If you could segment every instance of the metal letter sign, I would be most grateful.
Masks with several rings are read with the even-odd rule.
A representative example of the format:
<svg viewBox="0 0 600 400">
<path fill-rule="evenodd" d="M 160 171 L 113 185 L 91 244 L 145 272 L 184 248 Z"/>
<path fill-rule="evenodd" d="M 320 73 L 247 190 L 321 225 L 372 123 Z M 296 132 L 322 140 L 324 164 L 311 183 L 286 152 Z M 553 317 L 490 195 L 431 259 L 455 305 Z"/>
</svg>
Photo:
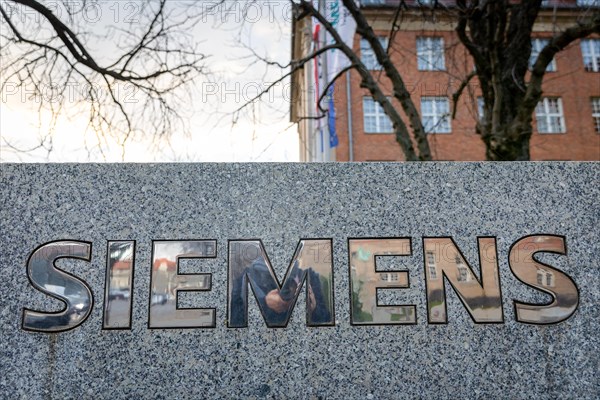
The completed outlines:
<svg viewBox="0 0 600 400">
<path fill-rule="evenodd" d="M 179 291 L 211 291 L 211 274 L 179 274 L 179 260 L 186 258 L 216 258 L 216 241 L 209 240 L 195 241 L 189 241 L 153 241 L 152 272 L 150 293 L 149 328 L 215 328 L 215 309 L 179 309 L 177 305 L 177 296 Z"/>
<path fill-rule="evenodd" d="M 131 314 L 133 278 L 134 267 L 135 241 L 109 241 L 107 248 L 107 261 L 104 303 L 103 324 L 103 329 L 127 329 L 131 328 Z"/>
<path fill-rule="evenodd" d="M 427 323 L 448 324 L 445 283 L 449 284 L 474 322 L 478 324 L 504 324 L 504 318 L 496 238 L 483 236 L 477 239 L 480 269 L 479 278 L 473 268 L 476 260 L 467 260 L 451 237 L 424 237 L 422 259 L 415 259 L 412 249 L 412 238 L 351 238 L 347 241 L 350 302 L 350 324 L 355 326 L 416 324 L 418 311 L 414 304 L 396 305 L 379 305 L 377 298 L 378 290 L 409 288 L 411 279 L 423 279 L 426 287 Z M 230 240 L 226 258 L 221 265 L 228 270 L 227 282 L 216 282 L 228 287 L 226 301 L 228 328 L 244 328 L 248 326 L 249 292 L 254 297 L 266 325 L 272 328 L 283 328 L 287 326 L 297 301 L 304 289 L 306 324 L 312 327 L 334 326 L 335 322 L 333 239 L 301 239 L 280 282 L 261 240 Z M 216 328 L 216 308 L 178 308 L 178 294 L 183 291 L 203 293 L 212 289 L 212 273 L 183 274 L 179 270 L 181 259 L 217 259 L 217 240 L 152 241 L 150 273 L 148 329 L 187 328 Z M 91 242 L 65 240 L 46 243 L 34 250 L 27 261 L 26 272 L 33 288 L 63 303 L 59 312 L 22 309 L 22 329 L 30 331 L 53 333 L 76 328 L 86 320 L 93 308 L 92 289 L 85 281 L 61 269 L 56 263 L 61 259 L 69 259 L 76 263 L 91 261 Z M 545 252 L 566 255 L 566 239 L 561 236 L 541 234 L 523 237 L 513 244 L 508 255 L 510 270 L 519 281 L 552 297 L 552 301 L 546 304 L 531 304 L 513 300 L 516 322 L 530 324 L 556 324 L 572 316 L 579 305 L 579 293 L 575 283 L 566 273 L 536 259 L 535 255 Z M 107 241 L 102 329 L 131 329 L 136 245 L 134 240 Z M 377 261 L 381 257 L 402 257 L 403 262 L 423 265 L 423 274 L 411 277 L 406 269 L 378 270 Z M 89 270 L 89 274 L 102 272 Z"/>
<path fill-rule="evenodd" d="M 282 284 L 277 279 L 261 241 L 230 241 L 229 249 L 228 327 L 246 327 L 248 322 L 247 312 L 248 308 L 248 286 L 251 286 L 266 324 L 270 327 L 286 327 L 303 285 L 306 280 L 306 319 L 309 326 L 329 326 L 334 324 L 333 274 L 332 251 L 331 240 L 301 240 L 292 259 Z"/>
<path fill-rule="evenodd" d="M 89 262 L 91 258 L 91 243 L 76 241 L 58 241 L 44 244 L 36 249 L 31 255 L 27 264 L 27 274 L 30 281 L 35 288 L 44 293 L 61 301 L 64 306 L 63 310 L 56 312 L 50 312 L 36 311 L 25 308 L 23 312 L 22 328 L 26 330 L 45 332 L 57 332 L 69 330 L 75 328 L 84 322 L 92 310 L 93 298 L 90 288 L 84 281 L 56 267 L 55 262 L 62 258 L 68 258 L 84 260 Z"/>
</svg>

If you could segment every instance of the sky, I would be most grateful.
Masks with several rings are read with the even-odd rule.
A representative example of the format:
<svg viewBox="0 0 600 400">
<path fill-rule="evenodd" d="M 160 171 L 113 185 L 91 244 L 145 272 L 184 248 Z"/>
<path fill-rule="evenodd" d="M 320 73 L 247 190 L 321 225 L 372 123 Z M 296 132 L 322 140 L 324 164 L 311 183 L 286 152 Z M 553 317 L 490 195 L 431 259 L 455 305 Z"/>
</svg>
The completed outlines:
<svg viewBox="0 0 600 400">
<path fill-rule="evenodd" d="M 50 136 L 51 126 L 50 111 L 40 107 L 41 102 L 28 94 L 28 88 L 18 88 L 14 85 L 5 85 L 0 104 L 0 162 L 186 162 L 299 161 L 297 127 L 289 122 L 289 80 L 276 85 L 272 91 L 259 102 L 245 108 L 241 113 L 234 115 L 234 111 L 254 97 L 258 90 L 281 76 L 282 70 L 277 67 L 268 67 L 254 56 L 245 46 L 251 47 L 258 55 L 287 64 L 290 58 L 291 12 L 288 1 L 258 1 L 248 8 L 241 2 L 231 2 L 215 7 L 216 1 L 200 1 L 202 15 L 188 31 L 189 37 L 207 57 L 205 61 L 207 74 L 196 81 L 182 114 L 186 123 L 185 129 L 176 129 L 166 137 L 157 139 L 149 129 L 130 138 L 121 147 L 119 138 L 108 138 L 99 146 L 95 133 L 87 129 L 88 115 L 85 102 L 68 98 Z M 142 28 L 145 20 L 138 2 L 112 1 L 97 2 L 85 7 L 83 1 L 70 0 L 66 6 L 78 7 L 77 20 L 70 25 L 93 34 L 87 43 L 93 56 L 102 62 L 114 54 L 120 36 L 105 34 L 115 28 L 127 30 Z M 0 0 L 0 4 L 12 13 L 13 19 L 23 23 L 24 32 L 33 32 L 46 26 L 26 9 L 9 6 L 6 0 Z M 48 1 L 44 2 L 65 22 L 69 22 L 64 3 Z M 170 2 L 175 16 L 180 10 L 181 2 Z M 47 146 L 31 151 L 15 151 L 35 148 L 42 141 Z M 8 29 L 3 20 L 2 31 Z M 8 82 L 6 76 L 2 76 L 2 82 Z M 4 57 L 2 63 L 9 61 Z"/>
</svg>

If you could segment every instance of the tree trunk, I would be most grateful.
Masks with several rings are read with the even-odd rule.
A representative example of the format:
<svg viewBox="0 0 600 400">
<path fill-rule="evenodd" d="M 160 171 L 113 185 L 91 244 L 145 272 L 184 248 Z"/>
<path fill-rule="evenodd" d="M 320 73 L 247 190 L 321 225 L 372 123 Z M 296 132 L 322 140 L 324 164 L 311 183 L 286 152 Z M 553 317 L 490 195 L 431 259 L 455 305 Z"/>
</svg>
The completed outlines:
<svg viewBox="0 0 600 400">
<path fill-rule="evenodd" d="M 594 12 L 579 20 L 577 24 L 556 34 L 540 52 L 532 67 L 529 63 L 533 28 L 542 4 L 541 0 L 514 2 L 507 0 L 471 1 L 457 0 L 458 20 L 456 31 L 461 42 L 467 49 L 473 58 L 484 101 L 484 110 L 482 119 L 477 125 L 477 130 L 486 146 L 486 159 L 492 161 L 524 161 L 530 159 L 530 142 L 532 134 L 532 122 L 536 107 L 543 94 L 542 83 L 547 67 L 557 53 L 576 40 L 600 31 L 600 13 Z"/>
<path fill-rule="evenodd" d="M 481 136 L 486 146 L 486 160 L 491 161 L 526 161 L 530 160 L 530 154 L 529 147 L 532 130 L 530 126 L 527 133 L 522 131 L 520 135 L 513 132 L 500 131 L 499 133 Z"/>
</svg>

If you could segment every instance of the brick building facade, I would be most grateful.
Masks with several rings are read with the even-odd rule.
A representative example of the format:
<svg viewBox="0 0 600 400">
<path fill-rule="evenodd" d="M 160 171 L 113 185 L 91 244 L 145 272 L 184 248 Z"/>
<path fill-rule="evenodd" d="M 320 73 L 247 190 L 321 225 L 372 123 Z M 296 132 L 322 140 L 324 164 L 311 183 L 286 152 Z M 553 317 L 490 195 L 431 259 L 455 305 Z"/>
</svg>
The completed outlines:
<svg viewBox="0 0 600 400">
<path fill-rule="evenodd" d="M 403 11 L 399 30 L 389 48 L 389 54 L 402 75 L 429 134 L 430 146 L 434 160 L 454 160 L 465 161 L 485 159 L 485 146 L 475 129 L 482 99 L 477 79 L 473 79 L 459 101 L 455 118 L 449 118 L 453 108 L 452 96 L 462 80 L 474 68 L 472 60 L 454 32 L 455 24 L 452 13 L 415 4 Z M 600 160 L 600 36 L 596 35 L 573 43 L 556 56 L 544 78 L 543 97 L 535 113 L 531 149 L 531 160 Z M 335 84 L 335 121 L 339 144 L 324 156 L 319 156 L 323 140 L 315 134 L 315 120 L 301 118 L 315 115 L 315 91 L 310 89 L 310 77 L 314 75 L 314 65 L 307 64 L 293 79 L 294 94 L 291 111 L 292 120 L 299 123 L 301 161 L 403 161 L 403 155 L 392 131 L 391 124 L 378 105 L 371 100 L 368 90 L 360 87 L 360 77 L 354 70 L 341 77 Z M 532 57 L 545 45 L 544 40 L 551 38 L 556 31 L 571 26 L 582 13 L 600 12 L 600 2 L 575 0 L 546 1 L 536 21 L 532 39 Z M 385 41 L 389 35 L 398 1 L 362 1 L 363 11 L 377 34 Z M 312 32 L 309 19 L 294 24 L 293 58 L 310 53 Z M 376 75 L 380 73 L 383 91 L 391 96 L 391 85 L 372 56 L 370 46 L 355 35 L 353 48 Z M 400 109 L 399 105 L 394 98 L 392 103 Z"/>
</svg>

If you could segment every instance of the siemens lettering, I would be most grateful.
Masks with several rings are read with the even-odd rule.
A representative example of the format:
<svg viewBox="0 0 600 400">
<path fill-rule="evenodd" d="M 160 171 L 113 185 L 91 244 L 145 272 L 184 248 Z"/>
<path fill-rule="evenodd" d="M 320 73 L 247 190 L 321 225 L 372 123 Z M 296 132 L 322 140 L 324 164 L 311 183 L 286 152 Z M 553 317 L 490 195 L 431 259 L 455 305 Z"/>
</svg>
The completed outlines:
<svg viewBox="0 0 600 400">
<path fill-rule="evenodd" d="M 278 279 L 261 240 L 232 240 L 228 241 L 227 306 L 227 327 L 232 328 L 248 327 L 248 294 L 253 293 L 267 327 L 285 328 L 304 286 L 306 299 L 306 324 L 313 327 L 333 326 L 335 322 L 333 256 L 333 239 L 300 239 L 282 282 Z M 429 324 L 447 324 L 445 282 L 452 287 L 475 324 L 504 323 L 496 237 L 477 237 L 480 268 L 479 279 L 452 237 L 422 237 L 422 263 L 426 288 L 427 320 Z M 216 308 L 178 308 L 178 293 L 188 291 L 210 291 L 212 287 L 212 273 L 186 274 L 179 271 L 179 260 L 217 258 L 217 240 L 152 241 L 148 323 L 149 329 L 186 328 L 214 328 L 216 324 Z M 413 257 L 411 238 L 347 238 L 350 303 L 350 323 L 355 326 L 416 324 L 416 304 L 378 305 L 377 290 L 409 288 L 409 272 L 405 270 L 380 271 L 376 266 L 378 257 L 392 256 Z M 70 330 L 82 324 L 89 316 L 94 304 L 92 290 L 84 280 L 60 269 L 54 264 L 58 259 L 68 258 L 91 261 L 92 243 L 83 241 L 63 240 L 43 244 L 32 252 L 27 263 L 27 275 L 33 288 L 64 303 L 63 309 L 55 313 L 24 308 L 22 315 L 23 330 L 49 333 Z M 532 304 L 513 299 L 516 322 L 532 324 L 554 324 L 568 319 L 578 307 L 579 295 L 576 284 L 567 274 L 534 258 L 534 254 L 545 252 L 566 255 L 566 239 L 562 236 L 542 234 L 522 237 L 511 246 L 508 256 L 510 271 L 521 282 L 552 297 L 548 304 Z M 107 241 L 106 272 L 103 308 L 103 330 L 131 329 L 132 302 L 136 244 L 133 240 Z"/>
</svg>

